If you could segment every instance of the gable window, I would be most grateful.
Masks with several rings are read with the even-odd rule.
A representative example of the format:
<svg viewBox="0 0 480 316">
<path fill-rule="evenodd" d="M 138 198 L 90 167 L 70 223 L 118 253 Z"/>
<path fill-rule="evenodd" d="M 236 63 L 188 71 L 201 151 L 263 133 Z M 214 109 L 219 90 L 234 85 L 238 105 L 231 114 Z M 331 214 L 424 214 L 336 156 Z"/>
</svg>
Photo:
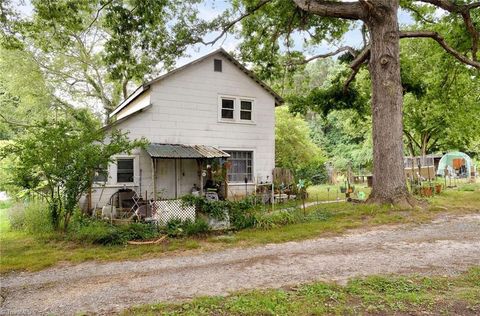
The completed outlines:
<svg viewBox="0 0 480 316">
<path fill-rule="evenodd" d="M 132 158 L 120 158 L 118 159 L 117 160 L 117 183 L 125 183 L 134 182 L 134 159 Z"/>
<path fill-rule="evenodd" d="M 222 72 L 222 60 L 218 59 L 214 59 L 214 71 L 217 72 Z"/>
<path fill-rule="evenodd" d="M 233 120 L 234 118 L 234 112 L 235 108 L 234 105 L 235 101 L 234 99 L 230 99 L 222 98 L 221 101 L 221 118 L 224 119 L 229 119 Z"/>
<path fill-rule="evenodd" d="M 252 119 L 252 101 L 243 100 L 241 101 L 240 112 L 240 119 L 242 120 L 246 120 L 251 121 Z"/>
<path fill-rule="evenodd" d="M 230 156 L 227 161 L 231 163 L 229 170 L 227 172 L 228 182 L 244 183 L 246 178 L 247 182 L 252 182 L 253 178 L 253 151 L 226 151 Z"/>
</svg>

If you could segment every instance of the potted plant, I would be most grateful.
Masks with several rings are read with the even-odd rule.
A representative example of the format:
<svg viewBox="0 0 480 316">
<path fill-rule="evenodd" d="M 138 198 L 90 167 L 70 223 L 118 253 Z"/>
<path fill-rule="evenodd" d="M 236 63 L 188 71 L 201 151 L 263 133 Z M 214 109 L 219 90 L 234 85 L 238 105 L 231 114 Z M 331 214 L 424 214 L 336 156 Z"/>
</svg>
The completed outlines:
<svg viewBox="0 0 480 316">
<path fill-rule="evenodd" d="M 420 192 L 422 196 L 427 197 L 431 197 L 433 194 L 433 188 L 430 186 L 424 186 L 426 187 L 421 187 Z"/>
</svg>

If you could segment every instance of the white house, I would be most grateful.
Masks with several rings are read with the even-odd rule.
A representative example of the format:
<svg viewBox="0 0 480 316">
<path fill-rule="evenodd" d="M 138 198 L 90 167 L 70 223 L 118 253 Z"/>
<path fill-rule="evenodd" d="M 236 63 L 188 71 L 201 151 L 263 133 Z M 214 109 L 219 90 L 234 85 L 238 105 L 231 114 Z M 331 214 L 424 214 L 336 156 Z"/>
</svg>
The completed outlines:
<svg viewBox="0 0 480 316">
<path fill-rule="evenodd" d="M 114 122 L 104 128 L 128 131 L 131 139 L 145 137 L 151 144 L 145 149 L 139 149 L 128 155 L 119 155 L 108 167 L 108 178 L 99 177 L 89 196 L 82 201 L 84 206 L 101 207 L 109 203 L 111 196 L 121 188 L 133 189 L 144 198 L 171 199 L 190 193 L 195 185 L 202 190 L 211 174 L 209 167 L 213 164 L 222 164 L 226 161 L 227 180 L 225 185 L 228 198 L 235 198 L 253 192 L 256 183 L 271 182 L 275 159 L 274 108 L 283 102 L 281 97 L 225 51 L 219 49 L 151 81 L 141 86 L 110 114 Z"/>
</svg>

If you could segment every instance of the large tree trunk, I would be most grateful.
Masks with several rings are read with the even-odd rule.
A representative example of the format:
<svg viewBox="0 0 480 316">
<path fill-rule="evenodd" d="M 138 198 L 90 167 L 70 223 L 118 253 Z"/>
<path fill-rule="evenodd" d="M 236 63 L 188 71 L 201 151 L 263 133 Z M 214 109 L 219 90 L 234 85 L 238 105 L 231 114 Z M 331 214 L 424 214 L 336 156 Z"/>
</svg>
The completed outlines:
<svg viewBox="0 0 480 316">
<path fill-rule="evenodd" d="M 376 203 L 385 203 L 410 207 L 413 201 L 406 187 L 406 178 L 404 173 L 403 150 L 403 116 L 402 111 L 403 101 L 400 71 L 399 42 L 399 31 L 397 15 L 399 1 L 383 0 L 375 0 L 366 22 L 371 36 L 371 52 L 369 67 L 372 83 L 373 158 L 373 189 L 368 201 Z"/>
</svg>

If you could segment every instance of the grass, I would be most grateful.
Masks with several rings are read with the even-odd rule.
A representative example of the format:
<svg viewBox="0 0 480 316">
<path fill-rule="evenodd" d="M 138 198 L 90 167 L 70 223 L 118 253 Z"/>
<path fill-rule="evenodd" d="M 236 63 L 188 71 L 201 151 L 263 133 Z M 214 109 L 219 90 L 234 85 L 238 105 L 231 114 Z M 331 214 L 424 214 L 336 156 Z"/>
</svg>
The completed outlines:
<svg viewBox="0 0 480 316">
<path fill-rule="evenodd" d="M 478 315 L 480 311 L 480 267 L 473 267 L 467 272 L 459 276 L 454 277 L 388 276 L 375 276 L 353 279 L 344 286 L 329 283 L 319 282 L 286 289 L 261 290 L 238 292 L 226 297 L 204 297 L 177 304 L 157 304 L 134 307 L 124 311 L 122 315 L 266 315 L 390 315 L 394 314 L 407 315 L 412 314 L 419 315 L 424 314 L 447 315 Z"/>
<path fill-rule="evenodd" d="M 345 198 L 345 194 L 340 192 L 340 187 L 346 185 L 343 183 L 336 185 L 331 185 L 325 184 L 312 186 L 308 188 L 307 192 L 308 192 L 308 202 L 325 201 L 332 201 L 337 199 L 337 198 L 341 200 Z M 361 192 L 365 193 L 365 197 L 369 195 L 371 191 L 371 188 L 367 187 L 366 183 L 362 183 L 358 184 L 354 184 L 355 190 L 353 197 L 358 198 L 357 193 Z"/>
<path fill-rule="evenodd" d="M 63 262 L 77 263 L 90 260 L 107 261 L 150 258 L 178 252 L 188 251 L 192 252 L 216 250 L 231 247 L 243 247 L 269 243 L 276 243 L 327 236 L 337 235 L 349 229 L 370 227 L 387 224 L 420 223 L 427 222 L 438 216 L 439 213 L 456 214 L 476 213 L 480 212 L 480 184 L 476 184 L 475 191 L 458 189 L 449 190 L 430 199 L 430 208 L 421 210 L 402 210 L 365 204 L 352 204 L 343 202 L 313 206 L 307 209 L 308 219 L 304 222 L 277 227 L 268 230 L 254 229 L 248 229 L 219 236 L 212 236 L 200 238 L 169 239 L 167 243 L 155 245 L 147 245 L 103 246 L 67 241 L 60 235 L 55 236 L 33 237 L 25 232 L 10 230 L 5 208 L 0 209 L 0 274 L 16 270 L 36 271 Z M 317 189 L 322 192 L 324 187 Z"/>
</svg>

